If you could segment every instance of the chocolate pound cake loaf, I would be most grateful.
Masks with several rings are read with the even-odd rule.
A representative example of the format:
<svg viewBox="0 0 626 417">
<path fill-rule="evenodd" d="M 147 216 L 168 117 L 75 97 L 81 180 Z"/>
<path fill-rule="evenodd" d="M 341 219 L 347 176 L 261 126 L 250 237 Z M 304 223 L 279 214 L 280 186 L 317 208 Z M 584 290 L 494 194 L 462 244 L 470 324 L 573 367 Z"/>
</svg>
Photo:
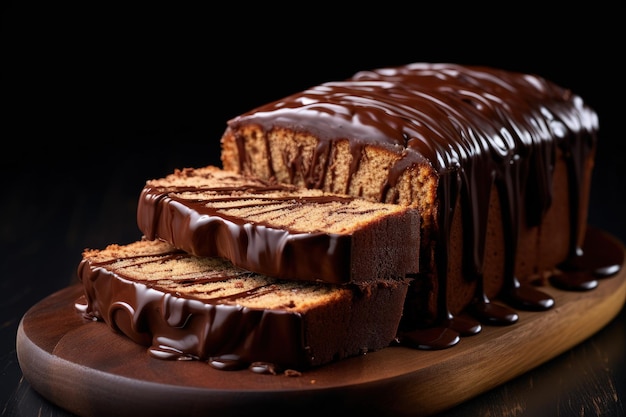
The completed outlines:
<svg viewBox="0 0 626 417">
<path fill-rule="evenodd" d="M 540 77 L 491 68 L 443 64 L 414 63 L 405 66 L 360 72 L 345 81 L 325 83 L 257 108 L 230 120 L 221 141 L 223 169 L 303 187 L 417 208 L 421 217 L 420 273 L 410 287 L 402 322 L 408 326 L 441 324 L 464 332 L 473 326 L 458 325 L 460 315 L 469 310 L 482 321 L 507 324 L 518 319 L 512 310 L 495 306 L 490 300 L 499 297 L 515 308 L 539 310 L 552 307 L 553 299 L 530 284 L 573 263 L 581 255 L 598 125 L 597 115 L 579 96 Z"/>
<path fill-rule="evenodd" d="M 380 203 L 314 189 L 303 189 L 269 180 L 263 180 L 208 166 L 202 168 L 178 170 L 167 177 L 148 181 L 143 189 L 138 203 L 137 216 L 139 228 L 147 239 L 161 239 L 189 253 L 200 256 L 218 256 L 228 259 L 236 266 L 277 278 L 297 280 L 320 281 L 338 284 L 398 278 L 402 279 L 419 271 L 419 214 L 416 209 L 401 205 Z"/>
<path fill-rule="evenodd" d="M 77 271 L 86 296 L 76 304 L 87 317 L 100 320 L 137 343 L 147 346 L 151 355 L 163 359 L 192 359 L 206 361 L 215 368 L 227 370 L 249 367 L 254 372 L 283 372 L 287 370 L 301 370 L 386 347 L 395 339 L 408 286 L 404 279 L 379 280 L 357 285 L 348 284 L 339 286 L 325 283 L 279 280 L 240 269 L 223 259 L 193 256 L 159 240 L 143 240 L 123 246 L 111 245 L 102 250 L 85 250 Z"/>
</svg>

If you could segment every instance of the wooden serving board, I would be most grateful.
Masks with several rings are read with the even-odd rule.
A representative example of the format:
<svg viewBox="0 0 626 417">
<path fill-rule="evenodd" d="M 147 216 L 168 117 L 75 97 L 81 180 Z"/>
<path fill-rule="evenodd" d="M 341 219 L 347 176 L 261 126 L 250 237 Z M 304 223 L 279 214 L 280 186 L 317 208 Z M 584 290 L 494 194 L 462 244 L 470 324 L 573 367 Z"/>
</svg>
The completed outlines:
<svg viewBox="0 0 626 417">
<path fill-rule="evenodd" d="M 69 287 L 51 295 L 32 307 L 23 317 L 18 328 L 16 344 L 18 359 L 24 375 L 36 391 L 60 407 L 80 416 L 210 416 L 280 414 L 299 416 L 343 412 L 362 415 L 429 415 L 445 410 L 495 387 L 551 359 L 591 336 L 607 324 L 619 313 L 626 299 L 626 273 L 623 268 L 617 275 L 600 280 L 598 288 L 583 292 L 562 291 L 549 286 L 540 288 L 554 297 L 556 304 L 551 310 L 540 312 L 519 312 L 519 323 L 504 327 L 485 326 L 479 335 L 463 338 L 458 345 L 445 350 L 425 351 L 401 347 L 392 347 L 304 372 L 300 376 L 264 375 L 245 370 L 235 371 L 219 371 L 199 361 L 166 361 L 151 357 L 146 349 L 113 332 L 104 323 L 85 321 L 73 307 L 82 290 L 78 285 Z"/>
</svg>

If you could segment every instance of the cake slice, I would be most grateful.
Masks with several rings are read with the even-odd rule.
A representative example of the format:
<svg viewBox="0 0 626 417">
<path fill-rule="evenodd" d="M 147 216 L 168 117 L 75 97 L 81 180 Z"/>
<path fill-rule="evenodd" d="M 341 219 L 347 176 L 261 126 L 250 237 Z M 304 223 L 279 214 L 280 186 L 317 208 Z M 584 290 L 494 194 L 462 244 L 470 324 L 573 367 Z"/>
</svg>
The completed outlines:
<svg viewBox="0 0 626 417">
<path fill-rule="evenodd" d="M 100 320 L 137 343 L 147 346 L 153 356 L 163 359 L 193 359 L 205 361 L 219 369 L 239 369 L 247 367 L 256 372 L 282 372 L 286 370 L 301 370 L 386 347 L 395 339 L 408 286 L 405 279 L 371 280 L 366 283 L 338 285 L 314 282 L 279 280 L 237 268 L 225 259 L 193 256 L 159 240 L 143 240 L 124 245 L 111 244 L 103 250 L 85 249 L 77 272 L 83 286 L 85 299 L 77 304 L 88 318 Z"/>
<path fill-rule="evenodd" d="M 200 256 L 218 256 L 229 260 L 235 265 L 251 271 L 282 279 L 325 282 L 338 284 L 397 278 L 401 279 L 419 271 L 419 214 L 416 209 L 395 204 L 389 204 L 313 189 L 305 189 L 226 171 L 214 166 L 178 170 L 164 178 L 147 181 L 138 203 L 137 216 L 139 228 L 147 239 L 161 239 L 184 251 Z"/>
</svg>

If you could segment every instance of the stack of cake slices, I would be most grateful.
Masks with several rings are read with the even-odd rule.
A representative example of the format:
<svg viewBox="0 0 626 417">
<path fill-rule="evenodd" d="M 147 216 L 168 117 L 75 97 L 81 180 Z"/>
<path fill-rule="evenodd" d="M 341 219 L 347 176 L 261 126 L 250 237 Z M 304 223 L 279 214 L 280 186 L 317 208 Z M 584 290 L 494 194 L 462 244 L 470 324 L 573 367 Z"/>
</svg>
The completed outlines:
<svg viewBox="0 0 626 417">
<path fill-rule="evenodd" d="M 137 220 L 144 239 L 127 245 L 110 245 L 102 250 L 85 249 L 78 271 L 85 298 L 79 305 L 86 316 L 104 322 L 114 330 L 147 347 L 152 356 L 164 359 L 193 359 L 203 361 L 218 369 L 230 370 L 246 368 L 263 373 L 296 373 L 311 367 L 385 348 L 395 341 L 411 276 L 418 272 L 420 218 L 416 209 L 267 181 L 208 166 L 178 170 L 164 178 L 147 181 L 138 203 Z"/>
</svg>

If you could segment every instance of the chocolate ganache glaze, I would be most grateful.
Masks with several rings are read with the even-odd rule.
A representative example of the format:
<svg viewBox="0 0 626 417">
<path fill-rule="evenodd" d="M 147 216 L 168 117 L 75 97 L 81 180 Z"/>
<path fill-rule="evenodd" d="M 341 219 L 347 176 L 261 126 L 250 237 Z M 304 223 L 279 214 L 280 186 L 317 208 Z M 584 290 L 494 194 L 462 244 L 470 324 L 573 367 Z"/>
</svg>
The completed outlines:
<svg viewBox="0 0 626 417">
<path fill-rule="evenodd" d="M 557 155 L 561 154 L 566 164 L 569 196 L 569 256 L 560 266 L 564 270 L 583 269 L 590 264 L 577 261 L 583 257 L 584 213 L 585 202 L 581 187 L 586 162 L 594 155 L 597 144 L 598 116 L 577 95 L 538 76 L 485 67 L 448 64 L 415 63 L 399 67 L 360 72 L 345 81 L 325 83 L 257 108 L 230 120 L 227 127 L 235 134 L 240 171 L 245 171 L 250 156 L 241 135 L 244 126 L 259 125 L 266 133 L 281 128 L 313 135 L 318 141 L 312 160 L 304 164 L 299 156 L 287 162 L 293 177 L 302 174 L 307 187 L 320 188 L 327 169 L 333 165 L 331 148 L 339 141 L 348 142 L 352 156 L 349 178 L 353 178 L 358 168 L 363 148 L 367 146 L 384 149 L 401 156 L 387 172 L 387 179 L 379 193 L 381 201 L 394 201 L 389 191 L 398 184 L 401 175 L 412 166 L 429 165 L 436 173 L 438 206 L 434 229 L 428 235 L 434 243 L 435 266 L 438 283 L 437 322 L 453 335 L 444 345 L 456 343 L 458 334 L 470 335 L 480 331 L 479 323 L 452 316 L 447 305 L 447 270 L 453 218 L 458 207 L 465 207 L 466 214 L 462 216 L 464 279 L 477 282 L 475 298 L 470 310 L 480 321 L 492 324 L 512 324 L 519 318 L 514 310 L 492 303 L 483 291 L 483 274 L 491 189 L 497 189 L 503 218 L 505 265 L 501 298 L 514 308 L 533 310 L 550 309 L 554 303 L 553 298 L 527 283 L 521 283 L 515 273 L 521 225 L 530 228 L 540 224 L 553 201 L 553 176 Z M 609 267 L 598 266 L 592 275 L 605 271 L 616 272 Z M 267 163 L 270 177 L 274 165 Z M 563 276 L 555 282 L 568 280 Z M 429 257 L 422 254 L 425 264 Z M 441 331 L 434 338 L 441 339 Z M 268 153 L 269 158 L 278 156 Z"/>
</svg>

